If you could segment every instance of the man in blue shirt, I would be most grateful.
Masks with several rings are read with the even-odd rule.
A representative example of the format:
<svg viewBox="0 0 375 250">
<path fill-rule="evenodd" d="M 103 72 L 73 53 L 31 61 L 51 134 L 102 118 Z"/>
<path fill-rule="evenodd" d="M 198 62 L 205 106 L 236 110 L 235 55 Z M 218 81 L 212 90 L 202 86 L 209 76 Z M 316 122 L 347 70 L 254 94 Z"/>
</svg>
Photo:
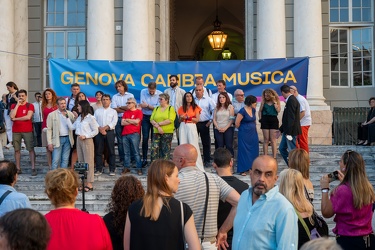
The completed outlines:
<svg viewBox="0 0 375 250">
<path fill-rule="evenodd" d="M 151 82 L 148 84 L 148 88 L 141 90 L 140 99 L 140 103 L 139 105 L 142 109 L 143 117 L 141 126 L 142 136 L 142 156 L 143 158 L 142 167 L 146 167 L 147 163 L 148 147 L 149 139 L 153 137 L 153 127 L 150 121 L 151 115 L 155 107 L 159 105 L 159 96 L 162 92 L 156 89 L 157 87 L 156 82 Z"/>
<path fill-rule="evenodd" d="M 271 157 L 263 154 L 254 160 L 250 173 L 251 183 L 252 187 L 242 193 L 238 204 L 237 211 L 234 221 L 234 233 L 232 249 L 236 250 L 249 249 L 297 249 L 298 243 L 298 227 L 297 223 L 298 219 L 294 209 L 290 202 L 280 193 L 277 185 L 275 185 L 277 180 L 277 161 Z"/>
<path fill-rule="evenodd" d="M 13 188 L 16 183 L 18 175 L 17 172 L 17 168 L 14 163 L 7 160 L 2 160 L 4 161 L 0 161 L 0 200 L 2 201 L 0 204 L 0 217 L 6 213 L 13 210 L 21 208 L 31 208 L 30 201 L 26 195 L 18 192 Z"/>
</svg>

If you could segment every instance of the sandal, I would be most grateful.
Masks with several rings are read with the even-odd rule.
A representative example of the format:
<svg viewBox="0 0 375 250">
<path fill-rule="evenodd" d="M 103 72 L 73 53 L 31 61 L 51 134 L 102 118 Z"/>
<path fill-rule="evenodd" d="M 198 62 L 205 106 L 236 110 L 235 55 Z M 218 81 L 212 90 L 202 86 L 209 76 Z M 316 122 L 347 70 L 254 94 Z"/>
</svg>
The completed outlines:
<svg viewBox="0 0 375 250">
<path fill-rule="evenodd" d="M 242 176 L 246 176 L 247 175 L 246 172 L 241 172 L 240 175 Z"/>
<path fill-rule="evenodd" d="M 86 192 L 93 191 L 93 187 L 89 188 L 91 187 L 86 186 L 84 187 L 85 191 Z"/>
</svg>

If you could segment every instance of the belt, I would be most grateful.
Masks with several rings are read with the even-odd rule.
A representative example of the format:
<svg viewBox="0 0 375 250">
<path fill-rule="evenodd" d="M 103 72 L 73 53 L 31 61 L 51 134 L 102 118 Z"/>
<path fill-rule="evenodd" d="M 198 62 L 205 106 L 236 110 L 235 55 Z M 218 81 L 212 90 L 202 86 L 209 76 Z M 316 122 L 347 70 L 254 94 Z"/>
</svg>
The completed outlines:
<svg viewBox="0 0 375 250">
<path fill-rule="evenodd" d="M 68 135 L 64 135 L 66 136 L 59 136 L 62 137 L 68 137 Z"/>
<path fill-rule="evenodd" d="M 197 123 L 208 123 L 210 121 L 208 120 L 206 121 L 200 121 Z"/>
</svg>

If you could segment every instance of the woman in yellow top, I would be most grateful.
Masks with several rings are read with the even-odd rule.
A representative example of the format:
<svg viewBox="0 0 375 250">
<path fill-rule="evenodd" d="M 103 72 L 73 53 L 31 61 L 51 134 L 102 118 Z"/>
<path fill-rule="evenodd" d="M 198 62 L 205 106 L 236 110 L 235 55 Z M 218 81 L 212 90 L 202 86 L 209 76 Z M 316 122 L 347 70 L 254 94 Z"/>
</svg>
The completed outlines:
<svg viewBox="0 0 375 250">
<path fill-rule="evenodd" d="M 153 131 L 154 131 L 153 138 L 151 146 L 151 161 L 154 161 L 156 159 L 162 159 L 169 160 L 170 158 L 171 144 L 173 136 L 174 128 L 174 121 L 176 118 L 176 113 L 174 108 L 169 103 L 170 98 L 168 94 L 159 94 L 159 101 L 160 105 L 154 109 L 150 118 L 150 121 L 154 128 Z"/>
<path fill-rule="evenodd" d="M 191 92 L 186 92 L 184 95 L 182 105 L 178 110 L 178 114 L 180 118 L 180 122 L 179 134 L 180 144 L 189 144 L 193 145 L 196 149 L 198 153 L 198 157 L 196 165 L 200 170 L 204 171 L 204 168 L 199 146 L 198 135 L 196 124 L 199 120 L 201 111 L 201 109 L 195 102 Z"/>
</svg>

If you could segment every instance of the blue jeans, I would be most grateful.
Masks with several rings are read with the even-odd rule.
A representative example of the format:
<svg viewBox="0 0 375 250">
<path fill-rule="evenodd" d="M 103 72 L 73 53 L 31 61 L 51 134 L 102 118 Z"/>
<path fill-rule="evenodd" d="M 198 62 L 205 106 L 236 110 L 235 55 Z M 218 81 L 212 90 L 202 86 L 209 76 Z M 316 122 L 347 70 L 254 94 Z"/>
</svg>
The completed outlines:
<svg viewBox="0 0 375 250">
<path fill-rule="evenodd" d="M 288 155 L 290 151 L 296 148 L 296 136 L 292 136 L 293 139 L 291 140 L 287 140 L 285 132 L 284 134 L 283 132 L 281 141 L 279 145 L 279 149 L 280 153 L 287 165 L 288 165 Z"/>
<path fill-rule="evenodd" d="M 138 168 L 142 168 L 142 164 L 139 150 L 140 138 L 140 134 L 136 133 L 132 133 L 134 134 L 125 135 L 122 137 L 124 152 L 125 150 L 124 159 L 124 167 L 128 169 L 131 163 L 131 153 L 133 153 L 136 163 L 136 167 Z"/>
<path fill-rule="evenodd" d="M 69 158 L 71 147 L 69 136 L 62 136 L 58 139 L 60 139 L 60 146 L 58 147 L 54 147 L 52 154 L 52 169 L 58 169 L 56 168 L 60 165 L 61 168 L 67 168 L 69 160 Z"/>
<path fill-rule="evenodd" d="M 120 162 L 123 162 L 124 160 L 124 148 L 122 138 L 123 125 L 122 127 L 121 124 L 122 117 L 120 117 L 119 116 L 118 121 L 115 127 L 116 139 L 117 137 L 118 152 L 120 160 Z"/>
<path fill-rule="evenodd" d="M 142 123 L 141 127 L 142 135 L 142 157 L 144 161 L 147 161 L 148 149 L 148 144 L 149 138 L 152 138 L 153 136 L 153 127 L 150 122 L 150 119 L 151 115 L 143 115 Z M 150 135 L 151 132 L 151 137 Z"/>
</svg>

